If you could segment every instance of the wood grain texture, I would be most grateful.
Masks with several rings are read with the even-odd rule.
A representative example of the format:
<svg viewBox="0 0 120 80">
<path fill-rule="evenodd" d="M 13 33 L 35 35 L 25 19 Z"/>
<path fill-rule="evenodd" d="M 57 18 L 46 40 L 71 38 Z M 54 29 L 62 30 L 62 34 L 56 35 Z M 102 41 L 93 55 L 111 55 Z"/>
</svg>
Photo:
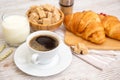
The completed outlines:
<svg viewBox="0 0 120 80">
<path fill-rule="evenodd" d="M 79 37 L 72 33 L 66 30 L 65 37 L 65 43 L 69 45 L 70 46 L 72 46 L 79 43 L 83 43 L 90 49 L 104 50 L 120 50 L 120 41 L 108 38 L 106 38 L 106 41 L 102 44 L 98 45 L 100 44 L 95 44 L 83 39 L 80 37 Z"/>
<path fill-rule="evenodd" d="M 102 79 L 105 80 L 112 80 L 114 76 L 114 75 L 111 77 L 109 77 L 106 79 L 103 76 L 105 76 L 100 74 L 102 73 L 102 72 L 96 69 L 88 64 L 87 64 L 81 60 L 73 56 L 73 59 L 71 65 L 64 71 L 63 72 L 53 76 L 47 77 L 36 77 L 28 75 L 19 70 L 16 66 L 13 59 L 14 53 L 7 58 L 4 61 L 0 62 L 0 80 L 102 80 L 100 79 L 98 79 L 98 75 L 101 75 L 100 77 L 103 77 Z M 93 0 L 95 1 L 87 0 L 75 0 L 73 10 L 74 12 L 86 10 L 92 10 L 99 13 L 102 12 L 108 14 L 110 14 L 116 16 L 120 19 L 120 9 L 119 4 L 120 6 L 120 0 Z M 31 5 L 38 5 L 48 3 L 53 5 L 59 8 L 59 0 L 0 0 L 0 16 L 1 16 L 3 12 L 10 11 L 17 11 L 21 13 L 26 13 L 26 12 Z M 64 35 L 64 30 L 60 28 L 59 29 L 55 31 L 59 35 L 65 36 Z M 0 39 L 3 39 L 2 29 L 0 24 Z M 114 80 L 119 80 L 119 78 L 120 74 L 118 74 L 116 79 Z M 116 63 L 115 65 L 119 66 L 120 68 L 120 64 Z M 120 72 L 120 69 L 116 70 L 116 71 Z M 106 75 L 109 76 L 109 73 Z M 1 18 L 0 21 L 1 23 Z M 65 26 L 60 26 L 63 27 Z M 62 32 L 63 30 L 63 34 Z"/>
</svg>

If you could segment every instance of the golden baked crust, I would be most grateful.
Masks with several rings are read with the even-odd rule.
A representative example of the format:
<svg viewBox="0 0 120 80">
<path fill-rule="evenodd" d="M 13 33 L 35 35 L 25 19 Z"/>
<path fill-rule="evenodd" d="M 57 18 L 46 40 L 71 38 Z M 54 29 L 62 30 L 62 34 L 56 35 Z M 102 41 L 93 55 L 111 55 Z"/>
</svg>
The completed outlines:
<svg viewBox="0 0 120 80">
<path fill-rule="evenodd" d="M 76 13 L 65 16 L 64 23 L 65 27 L 70 31 L 77 35 L 78 36 L 79 36 L 86 40 L 90 41 L 94 43 L 99 44 L 103 43 L 105 40 L 105 36 L 104 29 L 101 23 L 101 21 L 99 17 L 95 12 L 91 11 L 85 11 L 83 12 L 76 12 Z"/>
<path fill-rule="evenodd" d="M 106 35 L 111 38 L 115 39 L 120 40 L 120 22 L 117 17 L 109 15 L 105 15 L 101 14 L 99 15 L 103 25 L 105 32 Z"/>
</svg>

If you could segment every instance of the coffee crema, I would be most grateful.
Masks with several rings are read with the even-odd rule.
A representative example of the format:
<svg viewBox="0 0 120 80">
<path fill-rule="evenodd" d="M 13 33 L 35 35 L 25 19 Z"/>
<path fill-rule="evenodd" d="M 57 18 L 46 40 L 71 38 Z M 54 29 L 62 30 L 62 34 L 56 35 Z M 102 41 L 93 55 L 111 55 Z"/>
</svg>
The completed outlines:
<svg viewBox="0 0 120 80">
<path fill-rule="evenodd" d="M 34 49 L 40 51 L 48 51 L 53 49 L 57 47 L 59 43 L 57 39 L 54 37 L 47 35 L 38 35 L 40 36 L 35 36 L 35 37 L 31 39 L 29 45 Z"/>
</svg>

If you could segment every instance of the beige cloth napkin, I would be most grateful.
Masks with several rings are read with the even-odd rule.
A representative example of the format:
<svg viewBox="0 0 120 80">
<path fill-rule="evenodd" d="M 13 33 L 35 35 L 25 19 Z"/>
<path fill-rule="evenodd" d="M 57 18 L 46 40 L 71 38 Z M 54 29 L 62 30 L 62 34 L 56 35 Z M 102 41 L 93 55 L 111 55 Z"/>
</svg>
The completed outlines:
<svg viewBox="0 0 120 80">
<path fill-rule="evenodd" d="M 117 61 L 120 57 L 120 52 L 118 51 L 119 52 L 114 51 L 110 50 L 112 51 L 107 51 L 93 50 L 89 50 L 89 54 L 85 55 L 77 55 L 79 58 L 91 65 L 96 68 L 100 70 L 103 70 L 107 67 L 112 63 Z"/>
<path fill-rule="evenodd" d="M 117 61 L 120 57 L 120 51 L 106 50 L 89 50 L 89 54 L 85 55 L 76 55 L 81 58 L 79 59 L 81 59 L 91 64 L 92 64 L 92 66 L 100 70 L 104 70 L 105 68 L 106 67 L 107 67 L 113 62 Z M 64 42 L 64 40 L 65 34 L 64 36 L 65 32 L 65 28 L 63 26 L 61 27 L 56 31 L 54 32 L 57 33 L 61 38 L 61 40 L 62 38 Z"/>
<path fill-rule="evenodd" d="M 109 64 L 109 67 L 105 67 L 107 68 L 99 74 L 98 73 L 97 80 L 120 80 L 120 59 L 118 60 L 113 63 Z"/>
</svg>

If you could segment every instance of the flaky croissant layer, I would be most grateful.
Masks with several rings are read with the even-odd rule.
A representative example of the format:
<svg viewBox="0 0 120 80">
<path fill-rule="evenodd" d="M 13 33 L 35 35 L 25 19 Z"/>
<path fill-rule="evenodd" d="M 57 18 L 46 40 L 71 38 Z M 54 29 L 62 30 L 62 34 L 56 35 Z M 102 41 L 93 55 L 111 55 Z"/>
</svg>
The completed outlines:
<svg viewBox="0 0 120 80">
<path fill-rule="evenodd" d="M 105 34 L 103 26 L 102 26 L 100 17 L 95 12 L 91 11 L 85 11 L 83 12 L 76 12 L 76 13 L 65 16 L 64 23 L 64 24 L 67 29 L 68 30 L 75 34 L 76 35 L 81 37 L 86 40 L 90 41 L 97 44 L 101 44 L 101 43 L 105 42 Z"/>
<path fill-rule="evenodd" d="M 106 36 L 107 36 L 114 39 L 120 40 L 120 22 L 117 17 L 109 15 L 103 15 L 101 14 L 99 15 L 103 25 L 105 32 Z"/>
<path fill-rule="evenodd" d="M 108 15 L 101 13 L 103 14 L 98 14 L 92 11 L 84 11 L 82 12 L 78 12 L 65 16 L 64 23 L 64 24 L 67 29 L 68 30 L 75 34 L 76 35 L 81 37 L 86 40 L 90 41 L 97 44 L 100 44 L 105 42 L 105 34 L 108 37 L 115 39 L 120 40 L 120 22 L 118 18 L 114 16 Z"/>
</svg>

